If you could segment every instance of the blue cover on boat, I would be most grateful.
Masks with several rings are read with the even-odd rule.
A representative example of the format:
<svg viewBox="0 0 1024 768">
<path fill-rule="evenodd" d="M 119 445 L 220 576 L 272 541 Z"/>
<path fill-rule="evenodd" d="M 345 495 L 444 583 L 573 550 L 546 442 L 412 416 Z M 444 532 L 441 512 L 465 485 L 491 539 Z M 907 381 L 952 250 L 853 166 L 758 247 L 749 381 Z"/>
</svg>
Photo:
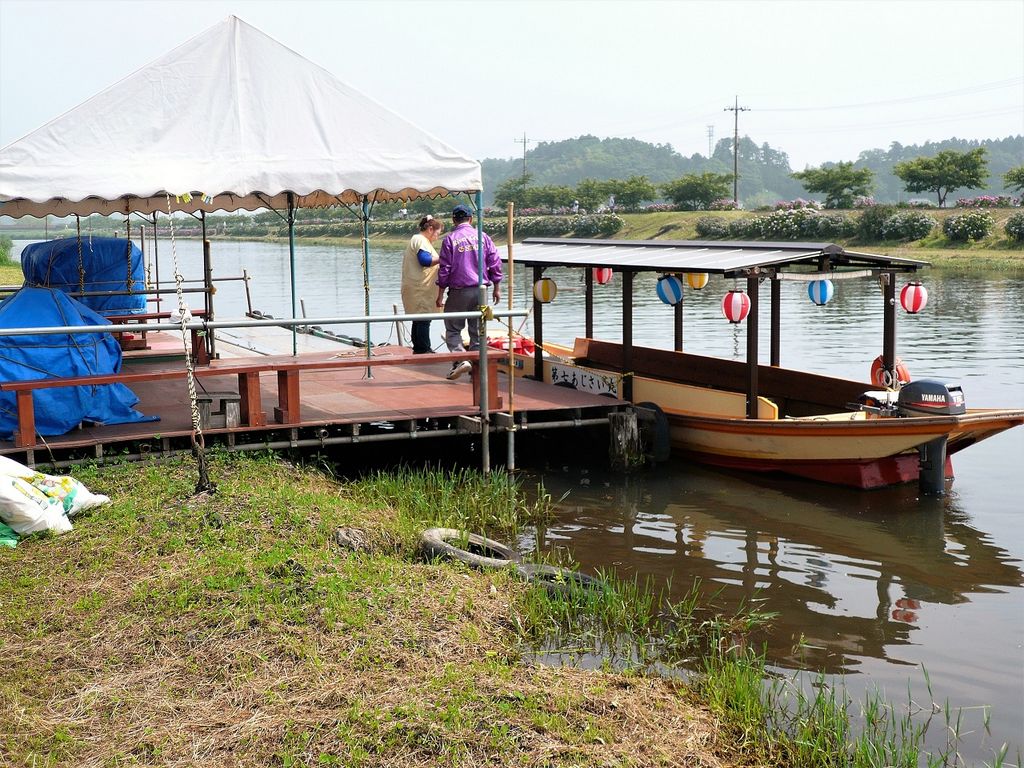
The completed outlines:
<svg viewBox="0 0 1024 768">
<path fill-rule="evenodd" d="M 122 360 L 120 346 L 109 332 L 53 335 L 0 336 L 0 382 L 120 372 Z M 45 436 L 64 434 L 85 421 L 107 424 L 157 420 L 142 414 L 133 408 L 139 399 L 125 385 L 117 383 L 97 386 L 62 387 L 36 390 L 33 394 L 37 434 Z M 107 320 L 61 291 L 37 287 L 24 287 L 0 302 L 0 328 L 67 327 L 110 324 Z M 17 412 L 15 392 L 0 392 L 0 439 L 10 439 L 17 425 Z"/>
<path fill-rule="evenodd" d="M 84 292 L 136 290 L 145 291 L 145 277 L 141 250 L 130 241 L 122 238 L 92 237 L 81 238 L 81 257 L 84 274 Z M 80 292 L 79 265 L 79 241 L 77 237 L 63 239 L 34 243 L 25 247 L 21 255 L 23 273 L 27 284 L 59 289 L 67 293 Z M 136 295 L 84 296 L 77 299 L 86 306 L 103 315 L 144 313 L 146 309 L 146 296 L 142 293 Z"/>
</svg>

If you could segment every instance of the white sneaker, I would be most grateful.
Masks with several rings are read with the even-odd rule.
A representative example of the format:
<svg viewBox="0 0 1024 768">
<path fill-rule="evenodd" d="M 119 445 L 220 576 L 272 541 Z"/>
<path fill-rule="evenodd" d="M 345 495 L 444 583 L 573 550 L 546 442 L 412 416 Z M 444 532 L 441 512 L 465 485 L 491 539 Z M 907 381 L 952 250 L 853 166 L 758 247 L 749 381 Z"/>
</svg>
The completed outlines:
<svg viewBox="0 0 1024 768">
<path fill-rule="evenodd" d="M 455 380 L 471 370 L 472 366 L 471 362 L 467 360 L 458 363 L 453 366 L 447 377 L 448 380 Z"/>
</svg>

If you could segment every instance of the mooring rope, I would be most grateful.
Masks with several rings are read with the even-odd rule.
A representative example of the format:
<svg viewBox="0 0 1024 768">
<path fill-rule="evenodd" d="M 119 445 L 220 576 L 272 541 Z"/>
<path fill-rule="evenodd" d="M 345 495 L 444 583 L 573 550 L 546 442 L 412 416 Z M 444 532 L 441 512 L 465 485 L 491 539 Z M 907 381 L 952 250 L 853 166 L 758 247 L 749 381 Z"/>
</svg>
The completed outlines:
<svg viewBox="0 0 1024 768">
<path fill-rule="evenodd" d="M 193 455 L 196 457 L 199 477 L 195 490 L 195 494 L 216 492 L 216 484 L 212 483 L 209 478 L 205 450 L 205 443 L 202 430 L 195 383 L 194 367 L 187 340 L 189 313 L 184 301 L 183 290 L 183 277 L 180 272 L 176 254 L 176 243 L 174 235 L 172 210 L 170 196 L 166 194 L 172 252 L 172 262 L 175 280 L 178 312 L 185 359 L 192 425 L 191 439 Z"/>
</svg>

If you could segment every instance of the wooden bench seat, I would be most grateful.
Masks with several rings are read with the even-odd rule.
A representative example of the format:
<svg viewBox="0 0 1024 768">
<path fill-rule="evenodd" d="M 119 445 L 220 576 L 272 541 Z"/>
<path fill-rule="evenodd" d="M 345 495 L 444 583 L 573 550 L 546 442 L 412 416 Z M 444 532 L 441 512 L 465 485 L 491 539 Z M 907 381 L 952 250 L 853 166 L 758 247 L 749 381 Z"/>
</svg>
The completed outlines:
<svg viewBox="0 0 1024 768">
<path fill-rule="evenodd" d="M 113 314 L 104 316 L 113 324 L 118 325 L 140 324 L 141 339 L 125 339 L 126 332 L 111 332 L 123 351 L 142 349 L 148 349 L 146 338 L 148 330 L 145 326 L 149 321 L 169 320 L 173 314 L 168 311 L 123 314 Z M 190 340 L 193 358 L 198 365 L 207 365 L 210 360 L 205 341 L 201 339 L 199 329 L 190 329 Z M 189 310 L 194 318 L 201 318 L 206 315 L 205 309 Z"/>
<path fill-rule="evenodd" d="M 471 373 L 473 405 L 480 405 L 479 352 L 457 352 L 419 355 L 395 354 L 368 358 L 361 356 L 334 357 L 325 359 L 303 360 L 290 356 L 263 357 L 256 362 L 246 359 L 213 361 L 209 366 L 194 368 L 194 377 L 237 376 L 241 426 L 249 427 L 266 426 L 267 420 L 261 404 L 260 374 L 277 373 L 278 405 L 274 410 L 274 422 L 284 425 L 300 423 L 300 379 L 302 371 L 323 371 L 370 367 L 453 363 L 469 360 L 472 364 Z M 102 374 L 63 378 L 48 378 L 0 383 L 0 391 L 16 392 L 18 427 L 13 438 L 17 448 L 35 445 L 35 422 L 32 392 L 39 389 L 75 386 L 92 386 L 118 383 L 129 385 L 136 383 L 187 378 L 185 366 L 173 368 L 140 366 L 139 370 L 124 371 L 114 374 Z M 489 351 L 487 356 L 488 366 L 488 402 L 491 409 L 501 407 L 497 386 L 497 362 L 508 357 L 506 352 Z"/>
</svg>

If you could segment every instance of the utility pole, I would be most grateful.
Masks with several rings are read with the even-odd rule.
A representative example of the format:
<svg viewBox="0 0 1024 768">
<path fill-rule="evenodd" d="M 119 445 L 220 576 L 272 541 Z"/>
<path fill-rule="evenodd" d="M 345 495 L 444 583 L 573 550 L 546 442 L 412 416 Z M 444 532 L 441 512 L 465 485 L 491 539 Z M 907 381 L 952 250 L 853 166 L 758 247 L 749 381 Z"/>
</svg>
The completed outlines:
<svg viewBox="0 0 1024 768">
<path fill-rule="evenodd" d="M 523 189 L 526 189 L 527 177 L 527 167 L 526 156 L 528 143 L 531 143 L 535 140 L 528 140 L 525 132 L 524 131 L 522 139 L 515 139 L 514 142 L 523 144 L 523 168 L 522 172 L 523 184 Z"/>
<path fill-rule="evenodd" d="M 733 202 L 738 204 L 738 116 L 741 111 L 749 111 L 749 108 L 738 106 L 738 96 L 735 96 L 734 107 L 727 107 L 722 111 L 734 111 L 734 189 Z"/>
<path fill-rule="evenodd" d="M 707 125 L 708 149 L 708 158 L 710 159 L 712 155 L 713 149 L 714 125 Z"/>
</svg>

